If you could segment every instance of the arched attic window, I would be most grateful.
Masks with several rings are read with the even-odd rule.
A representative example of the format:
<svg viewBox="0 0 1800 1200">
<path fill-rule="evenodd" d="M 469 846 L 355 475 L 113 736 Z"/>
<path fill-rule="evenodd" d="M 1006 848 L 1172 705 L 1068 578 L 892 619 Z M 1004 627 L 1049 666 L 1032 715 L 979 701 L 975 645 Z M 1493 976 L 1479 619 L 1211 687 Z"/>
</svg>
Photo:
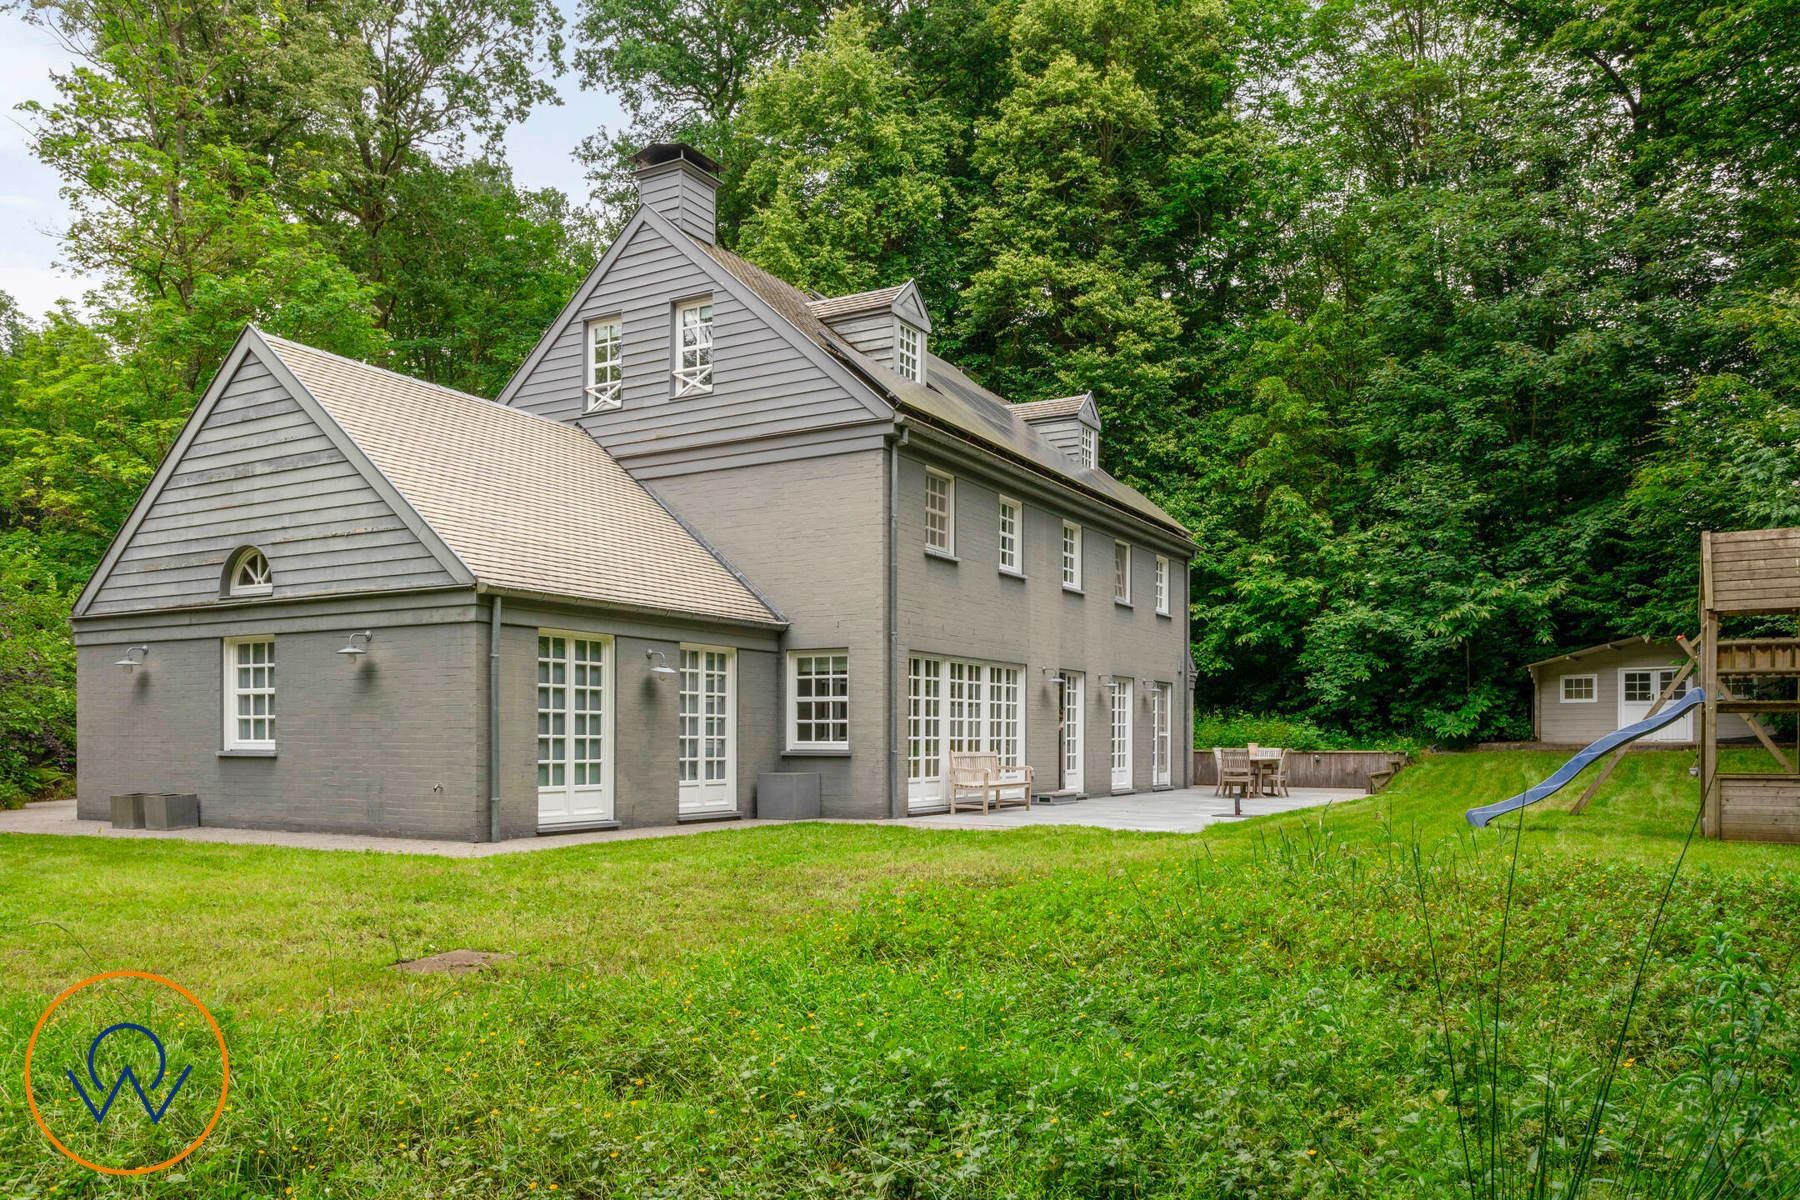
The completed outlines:
<svg viewBox="0 0 1800 1200">
<path fill-rule="evenodd" d="M 224 582 L 224 595 L 231 598 L 265 596 L 272 592 L 273 580 L 271 567 L 265 555 L 256 547 L 246 547 L 236 552 L 227 563 Z"/>
</svg>

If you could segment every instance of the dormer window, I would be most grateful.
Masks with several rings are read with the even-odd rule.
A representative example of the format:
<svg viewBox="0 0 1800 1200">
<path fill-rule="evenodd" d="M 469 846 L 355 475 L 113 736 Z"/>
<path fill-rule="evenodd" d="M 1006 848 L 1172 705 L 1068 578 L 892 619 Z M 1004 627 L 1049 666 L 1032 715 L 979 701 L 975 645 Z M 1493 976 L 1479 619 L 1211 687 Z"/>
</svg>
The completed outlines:
<svg viewBox="0 0 1800 1200">
<path fill-rule="evenodd" d="M 1081 465 L 1090 469 L 1098 469 L 1098 438 L 1097 431 L 1084 423 L 1080 428 L 1080 450 L 1079 457 Z"/>
<path fill-rule="evenodd" d="M 585 411 L 589 413 L 620 408 L 622 403 L 622 324 L 619 318 L 613 317 L 590 322 L 587 327 L 587 355 L 588 369 L 585 389 Z"/>
<path fill-rule="evenodd" d="M 682 304 L 676 310 L 677 363 L 673 372 L 676 396 L 709 393 L 712 389 L 713 312 L 711 300 L 707 298 Z"/>
<path fill-rule="evenodd" d="M 258 549 L 251 547 L 240 551 L 232 560 L 227 569 L 225 593 L 229 597 L 249 597 L 270 595 L 272 591 L 272 571 L 265 555 Z"/>
<path fill-rule="evenodd" d="M 904 321 L 897 321 L 896 327 L 895 369 L 902 377 L 921 384 L 925 381 L 924 367 L 925 339 L 922 330 Z"/>
</svg>

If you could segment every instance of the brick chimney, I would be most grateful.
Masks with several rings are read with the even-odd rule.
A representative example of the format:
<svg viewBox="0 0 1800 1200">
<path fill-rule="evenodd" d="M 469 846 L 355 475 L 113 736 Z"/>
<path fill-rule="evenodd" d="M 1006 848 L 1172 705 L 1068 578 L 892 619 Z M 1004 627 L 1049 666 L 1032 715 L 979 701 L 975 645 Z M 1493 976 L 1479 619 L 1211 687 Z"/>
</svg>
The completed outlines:
<svg viewBox="0 0 1800 1200">
<path fill-rule="evenodd" d="M 632 157 L 632 176 L 637 188 L 641 205 L 655 211 L 698 239 L 711 244 L 716 240 L 716 194 L 719 184 L 719 164 L 692 147 L 682 143 L 658 143 L 647 146 Z"/>
</svg>

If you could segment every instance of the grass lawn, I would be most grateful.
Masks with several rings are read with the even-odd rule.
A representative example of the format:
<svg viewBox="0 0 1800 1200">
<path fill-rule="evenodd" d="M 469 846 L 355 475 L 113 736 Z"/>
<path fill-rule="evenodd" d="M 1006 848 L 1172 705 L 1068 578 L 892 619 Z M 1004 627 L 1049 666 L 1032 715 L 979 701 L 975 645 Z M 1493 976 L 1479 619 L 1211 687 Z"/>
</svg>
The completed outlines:
<svg viewBox="0 0 1800 1200">
<path fill-rule="evenodd" d="M 1563 812 L 1576 790 L 1477 836 L 1459 814 L 1537 781 L 1560 761 L 1553 753 L 1470 754 L 1428 759 L 1374 800 L 1177 836 L 1047 827 L 994 834 L 826 824 L 730 831 L 467 861 L 113 839 L 0 837 L 0 1007 L 8 1058 L 0 1079 L 0 1195 L 363 1196 L 1118 1196 L 1393 1197 L 1466 1195 L 1464 1154 L 1484 1173 L 1477 1195 L 1529 1181 L 1536 1145 L 1554 1181 L 1583 1139 L 1594 1143 L 1588 1195 L 1652 1194 L 1649 1179 L 1701 1181 L 1711 1145 L 1722 1189 L 1666 1195 L 1787 1196 L 1800 1190 L 1800 848 L 1693 841 L 1637 980 L 1638 959 L 1697 804 L 1689 753 L 1633 754 L 1584 815 Z M 56 1156 L 28 1119 L 21 1081 L 24 1042 L 49 996 L 83 976 L 117 966 L 160 972 L 193 989 L 218 1017 L 233 1053 L 231 1105 L 206 1145 L 171 1171 L 126 1181 L 103 1179 Z M 518 955 L 479 976 L 401 976 L 388 964 L 458 946 Z M 109 1133 L 146 1151 L 193 1135 L 193 1116 L 173 1111 L 164 1129 Z M 36 1094 L 68 1119 L 68 1083 L 40 1066 Z M 1511 895 L 1495 1045 L 1495 963 Z"/>
</svg>

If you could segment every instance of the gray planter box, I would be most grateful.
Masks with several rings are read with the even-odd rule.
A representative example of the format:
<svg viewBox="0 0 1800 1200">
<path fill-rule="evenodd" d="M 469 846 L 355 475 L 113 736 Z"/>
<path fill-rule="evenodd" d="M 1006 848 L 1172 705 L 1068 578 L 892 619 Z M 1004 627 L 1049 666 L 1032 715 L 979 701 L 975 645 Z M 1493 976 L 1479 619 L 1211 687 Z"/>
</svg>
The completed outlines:
<svg viewBox="0 0 1800 1200">
<path fill-rule="evenodd" d="M 145 818 L 143 793 L 134 793 L 111 796 L 111 820 L 114 827 L 121 829 L 144 829 Z"/>
<path fill-rule="evenodd" d="M 198 796 L 190 794 L 149 793 L 144 795 L 144 827 L 153 830 L 167 830 L 197 827 L 199 823 Z"/>
<path fill-rule="evenodd" d="M 756 817 L 765 820 L 793 820 L 816 819 L 821 816 L 821 776 L 817 773 L 758 773 L 756 788 Z"/>
</svg>

